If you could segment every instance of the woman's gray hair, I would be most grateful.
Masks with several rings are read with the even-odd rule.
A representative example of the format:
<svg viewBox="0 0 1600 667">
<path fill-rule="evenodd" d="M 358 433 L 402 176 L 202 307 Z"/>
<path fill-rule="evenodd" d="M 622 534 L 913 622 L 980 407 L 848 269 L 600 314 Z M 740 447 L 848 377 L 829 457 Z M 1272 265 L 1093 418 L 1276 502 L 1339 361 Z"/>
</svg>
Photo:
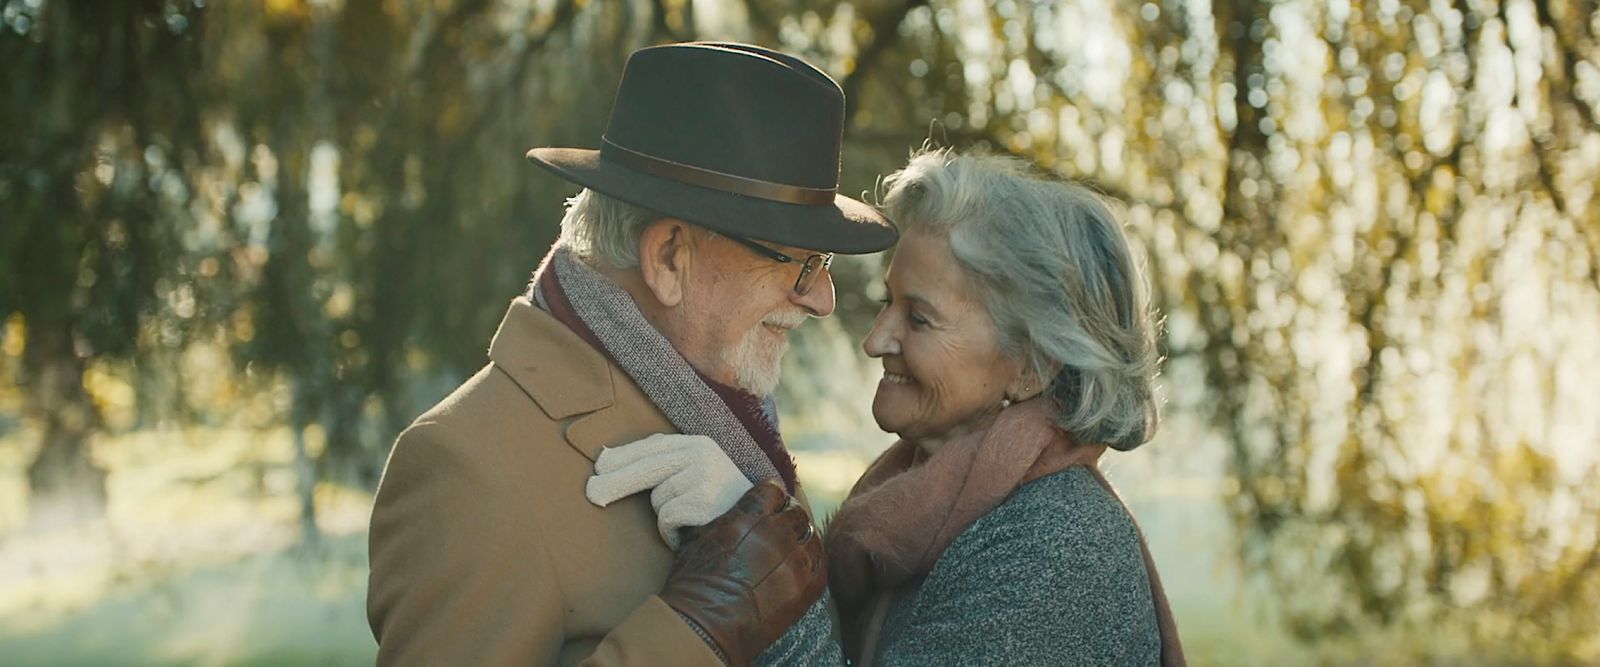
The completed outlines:
<svg viewBox="0 0 1600 667">
<path fill-rule="evenodd" d="M 638 243 L 644 229 L 660 216 L 648 210 L 586 188 L 566 201 L 566 213 L 560 224 L 560 234 L 556 242 L 557 247 L 565 247 L 581 260 L 590 265 L 616 269 L 631 268 L 639 264 Z"/>
<path fill-rule="evenodd" d="M 1103 443 L 1126 451 L 1151 439 L 1158 425 L 1158 408 L 1152 385 L 1159 365 L 1144 282 L 1118 218 L 1106 200 L 1082 185 L 1040 177 L 1022 160 L 992 155 L 964 155 L 941 149 L 916 153 L 905 167 L 886 178 L 887 191 L 883 203 L 889 218 L 910 234 L 920 231 L 946 234 L 956 260 L 977 290 L 996 328 L 1002 349 L 1042 378 L 1050 378 L 1059 426 L 1081 442 Z"/>
</svg>

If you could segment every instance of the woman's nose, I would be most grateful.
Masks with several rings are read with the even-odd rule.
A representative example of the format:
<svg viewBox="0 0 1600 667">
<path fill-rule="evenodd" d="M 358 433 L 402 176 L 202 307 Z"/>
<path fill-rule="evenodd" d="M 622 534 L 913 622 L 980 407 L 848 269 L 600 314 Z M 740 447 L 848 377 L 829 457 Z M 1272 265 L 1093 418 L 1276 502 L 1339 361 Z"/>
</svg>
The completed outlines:
<svg viewBox="0 0 1600 667">
<path fill-rule="evenodd" d="M 888 324 L 884 312 L 880 312 L 874 322 L 873 327 L 863 341 L 863 350 L 868 357 L 876 358 L 899 353 L 899 343 L 892 326 Z"/>
</svg>

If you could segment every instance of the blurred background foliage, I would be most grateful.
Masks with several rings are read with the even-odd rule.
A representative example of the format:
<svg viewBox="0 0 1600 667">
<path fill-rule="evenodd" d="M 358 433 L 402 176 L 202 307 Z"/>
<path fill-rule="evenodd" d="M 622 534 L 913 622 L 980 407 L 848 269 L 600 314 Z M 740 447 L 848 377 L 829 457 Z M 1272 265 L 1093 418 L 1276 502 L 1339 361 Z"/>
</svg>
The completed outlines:
<svg viewBox="0 0 1600 667">
<path fill-rule="evenodd" d="M 171 481 L 136 481 L 151 462 L 233 451 L 191 485 L 238 472 L 305 546 L 326 545 L 329 505 L 361 507 L 398 429 L 478 367 L 498 319 L 551 242 L 569 186 L 524 165 L 522 151 L 534 145 L 596 146 L 626 54 L 643 45 L 695 39 L 747 40 L 801 54 L 839 79 L 849 102 L 842 191 L 867 194 L 923 142 L 1014 154 L 1060 175 L 1086 180 L 1123 203 L 1163 316 L 1169 422 L 1156 450 L 1186 450 L 1230 522 L 1221 549 L 1261 594 L 1305 661 L 1593 663 L 1600 654 L 1600 244 L 1600 11 L 1593 0 L 911 0 L 261 0 L 0 0 L 0 212 L 0 462 L 18 478 L 0 489 L 1 575 L 25 578 L 49 531 L 138 517 Z M 784 411 L 796 445 L 847 483 L 876 445 L 829 443 L 865 429 L 872 370 L 852 348 L 872 316 L 877 259 L 839 263 L 840 318 L 812 326 L 789 361 Z M 1375 632 L 1422 637 L 1356 658 L 1320 649 Z M 178 648 L 148 659 L 228 663 L 233 658 Z M 1259 655 L 1201 644 L 1200 664 Z M 365 530 L 358 510 L 341 534 Z M 857 455 L 835 466 L 831 449 Z"/>
</svg>

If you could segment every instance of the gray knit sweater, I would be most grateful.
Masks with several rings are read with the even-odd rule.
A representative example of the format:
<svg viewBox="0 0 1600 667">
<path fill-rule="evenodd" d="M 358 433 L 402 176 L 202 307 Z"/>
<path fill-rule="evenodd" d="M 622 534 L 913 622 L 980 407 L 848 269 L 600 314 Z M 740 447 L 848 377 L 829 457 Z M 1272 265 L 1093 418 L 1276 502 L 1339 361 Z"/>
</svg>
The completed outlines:
<svg viewBox="0 0 1600 667">
<path fill-rule="evenodd" d="M 898 590 L 886 616 L 875 664 L 884 667 L 944 665 L 1107 665 L 1130 667 L 1159 664 L 1161 643 L 1155 610 L 1135 527 L 1120 503 L 1083 468 L 1071 468 L 1024 485 L 996 508 L 976 521 L 951 544 L 926 578 Z"/>
<path fill-rule="evenodd" d="M 756 667 L 838 667 L 843 664 L 843 655 L 840 641 L 833 615 L 831 598 L 825 590 L 823 597 L 811 606 L 798 622 L 755 660 Z"/>
</svg>

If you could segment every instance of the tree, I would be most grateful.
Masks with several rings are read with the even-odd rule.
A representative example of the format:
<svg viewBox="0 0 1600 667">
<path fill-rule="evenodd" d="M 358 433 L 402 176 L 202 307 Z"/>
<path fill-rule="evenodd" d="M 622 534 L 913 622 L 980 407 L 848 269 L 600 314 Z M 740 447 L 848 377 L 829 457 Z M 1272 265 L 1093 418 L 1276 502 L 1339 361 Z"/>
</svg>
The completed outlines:
<svg viewBox="0 0 1600 667">
<path fill-rule="evenodd" d="M 1338 637 L 1376 625 L 1464 627 L 1478 645 L 1563 661 L 1589 654 L 1600 547 L 1592 528 L 1600 503 L 1591 483 L 1600 426 L 1579 397 L 1598 388 L 1576 381 L 1566 364 L 1596 361 L 1600 213 L 1589 195 L 1600 171 L 1588 148 L 1600 139 L 1594 116 L 1600 95 L 1582 80 L 1597 71 L 1596 8 L 1583 2 L 1300 4 L 1244 0 L 1203 5 L 1173 1 L 1105 8 L 1063 3 L 998 2 L 986 10 L 958 2 L 877 2 L 835 7 L 809 34 L 818 41 L 837 29 L 858 38 L 836 61 L 872 65 L 854 85 L 854 142 L 880 148 L 891 166 L 936 118 L 935 140 L 1015 154 L 1054 172 L 1087 180 L 1128 205 L 1131 228 L 1143 243 L 1163 313 L 1175 408 L 1206 411 L 1231 448 L 1228 467 L 1243 559 L 1284 593 L 1290 625 L 1303 638 Z"/>
<path fill-rule="evenodd" d="M 482 343 L 555 234 L 559 200 L 576 189 L 525 166 L 520 153 L 534 145 L 594 146 L 627 52 L 650 43 L 691 38 L 748 40 L 800 54 L 837 76 L 849 96 L 843 191 L 868 191 L 923 141 L 1010 153 L 1060 175 L 1084 179 L 1125 204 L 1164 315 L 1173 409 L 1204 412 L 1229 448 L 1226 466 L 1242 561 L 1283 592 L 1292 628 L 1310 640 L 1384 627 L 1464 627 L 1478 647 L 1511 646 L 1516 659 L 1583 660 L 1597 649 L 1583 641 L 1597 619 L 1600 494 L 1591 487 L 1600 423 L 1590 404 L 1600 352 L 1600 212 L 1595 201 L 1600 16 L 1591 0 L 1321 3 L 1271 1 L 1096 3 L 930 0 L 717 0 L 190 3 L 144 0 L 99 10 L 57 0 L 0 0 L 1 118 L 17 129 L 0 141 L 0 317 L 26 332 L 20 375 L 40 442 L 33 483 L 35 513 L 90 516 L 104 491 L 85 444 L 101 426 L 84 371 L 114 361 L 150 382 L 141 409 L 226 410 L 189 395 L 169 360 L 188 345 L 221 344 L 257 388 L 289 387 L 280 415 L 297 440 L 306 533 L 315 536 L 314 485 L 325 478 L 372 485 L 392 437 L 413 415 L 483 363 Z M 874 309 L 859 289 L 840 290 L 841 319 L 859 321 Z M 841 262 L 841 285 L 866 282 Z"/>
<path fill-rule="evenodd" d="M 0 143 L 0 204 L 8 218 L 0 227 L 0 317 L 21 316 L 25 343 L 21 366 L 25 410 L 39 430 L 39 453 L 29 469 L 32 517 L 41 524 L 99 516 L 105 503 L 104 474 L 88 458 L 88 441 L 101 419 L 82 382 L 88 359 L 133 357 L 153 337 L 168 342 L 183 335 L 179 323 L 192 315 L 192 303 L 170 289 L 185 268 L 177 265 L 176 221 L 170 209 L 187 196 L 182 182 L 172 180 L 173 170 L 190 158 L 201 138 L 194 132 L 191 81 L 197 66 L 195 41 L 187 27 L 198 13 L 148 0 L 95 9 L 79 3 L 4 3 L 5 30 L 0 31 L 0 52 L 6 91 L 0 110 L 8 131 Z"/>
</svg>

